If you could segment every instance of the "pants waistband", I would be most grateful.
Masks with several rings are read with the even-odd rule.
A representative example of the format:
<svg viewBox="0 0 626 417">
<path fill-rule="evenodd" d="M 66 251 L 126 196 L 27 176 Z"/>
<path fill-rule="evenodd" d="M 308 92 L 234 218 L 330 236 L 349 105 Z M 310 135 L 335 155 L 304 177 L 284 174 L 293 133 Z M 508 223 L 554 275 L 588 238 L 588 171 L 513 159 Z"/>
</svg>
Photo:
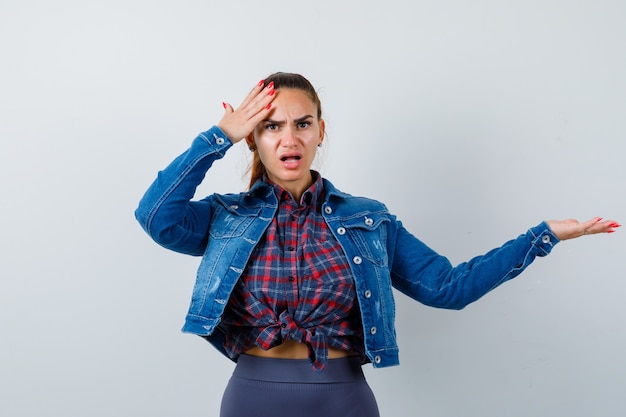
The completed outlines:
<svg viewBox="0 0 626 417">
<path fill-rule="evenodd" d="M 320 371 L 313 370 L 308 359 L 290 359 L 268 358 L 242 354 L 238 359 L 237 364 L 233 373 L 233 377 L 274 382 L 309 383 L 326 383 L 349 382 L 365 379 L 359 357 L 355 356 L 328 360 L 328 364 L 324 370 Z"/>
</svg>

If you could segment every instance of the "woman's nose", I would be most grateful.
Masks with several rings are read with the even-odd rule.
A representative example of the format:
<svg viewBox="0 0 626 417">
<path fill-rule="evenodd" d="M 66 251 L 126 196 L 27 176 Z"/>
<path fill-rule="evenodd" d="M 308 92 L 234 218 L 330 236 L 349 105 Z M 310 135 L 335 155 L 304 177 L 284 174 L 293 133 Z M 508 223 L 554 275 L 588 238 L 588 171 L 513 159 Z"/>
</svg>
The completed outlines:
<svg viewBox="0 0 626 417">
<path fill-rule="evenodd" d="M 289 128 L 284 129 L 283 134 L 281 138 L 281 145 L 285 147 L 291 147 L 295 145 L 296 141 L 296 135 L 293 129 L 294 128 L 289 127 Z"/>
</svg>

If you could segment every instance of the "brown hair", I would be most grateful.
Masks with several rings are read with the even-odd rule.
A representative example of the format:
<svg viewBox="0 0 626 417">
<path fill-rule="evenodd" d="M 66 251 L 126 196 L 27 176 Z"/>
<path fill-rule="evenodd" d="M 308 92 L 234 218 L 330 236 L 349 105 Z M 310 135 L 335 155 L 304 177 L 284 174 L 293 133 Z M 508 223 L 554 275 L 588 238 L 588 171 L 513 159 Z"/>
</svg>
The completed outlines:
<svg viewBox="0 0 626 417">
<path fill-rule="evenodd" d="M 277 72 L 268 76 L 264 81 L 264 87 L 268 85 L 270 82 L 274 82 L 274 89 L 293 89 L 300 90 L 307 94 L 317 108 L 317 115 L 318 121 L 322 116 L 322 112 L 321 103 L 317 93 L 312 84 L 306 78 L 299 74 L 294 73 Z M 250 168 L 251 174 L 249 187 L 252 187 L 255 182 L 263 177 L 266 173 L 265 168 L 260 158 L 256 147 L 250 146 L 253 153 L 253 160 Z"/>
</svg>

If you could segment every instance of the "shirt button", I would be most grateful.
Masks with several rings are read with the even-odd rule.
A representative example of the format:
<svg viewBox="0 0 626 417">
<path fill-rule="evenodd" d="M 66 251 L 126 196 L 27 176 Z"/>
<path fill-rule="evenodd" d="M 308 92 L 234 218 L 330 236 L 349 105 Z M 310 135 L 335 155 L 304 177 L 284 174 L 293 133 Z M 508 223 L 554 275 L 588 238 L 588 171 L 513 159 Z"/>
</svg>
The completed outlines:
<svg viewBox="0 0 626 417">
<path fill-rule="evenodd" d="M 362 262 L 362 258 L 358 256 L 356 256 L 353 258 L 353 262 L 358 265 L 360 265 Z"/>
<path fill-rule="evenodd" d="M 366 290 L 364 293 L 365 298 L 369 299 L 370 298 L 372 294 L 370 290 Z"/>
<path fill-rule="evenodd" d="M 381 357 L 377 355 L 376 357 L 375 355 L 374 361 L 376 364 L 380 364 L 382 359 L 381 358 Z"/>
<path fill-rule="evenodd" d="M 340 235 L 344 235 L 346 233 L 346 229 L 344 227 L 340 227 L 337 229 L 337 233 Z"/>
<path fill-rule="evenodd" d="M 376 326 L 372 326 L 374 327 L 371 327 L 370 332 L 372 335 L 376 334 L 377 330 Z"/>
<path fill-rule="evenodd" d="M 286 249 L 289 251 L 293 251 L 296 249 L 292 246 L 290 246 Z"/>
<path fill-rule="evenodd" d="M 372 218 L 370 218 L 366 217 L 365 220 L 365 224 L 368 226 L 372 226 L 374 222 Z"/>
<path fill-rule="evenodd" d="M 238 205 L 232 205 L 229 207 L 233 210 L 234 210 L 238 209 Z"/>
<path fill-rule="evenodd" d="M 325 213 L 328 214 L 332 214 L 333 210 L 330 206 L 326 206 L 324 209 Z"/>
<path fill-rule="evenodd" d="M 281 326 L 283 329 L 287 327 L 287 324 L 285 323 L 281 323 Z"/>
<path fill-rule="evenodd" d="M 542 242 L 546 244 L 550 243 L 551 240 L 549 236 L 547 235 L 545 235 L 544 237 L 543 235 Z"/>
</svg>

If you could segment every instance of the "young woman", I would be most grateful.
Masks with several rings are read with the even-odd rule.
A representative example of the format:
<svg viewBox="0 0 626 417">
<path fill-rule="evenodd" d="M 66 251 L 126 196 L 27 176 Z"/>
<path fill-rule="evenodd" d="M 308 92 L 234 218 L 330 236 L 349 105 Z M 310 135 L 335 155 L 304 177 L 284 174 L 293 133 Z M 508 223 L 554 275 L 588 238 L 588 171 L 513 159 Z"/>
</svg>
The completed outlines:
<svg viewBox="0 0 626 417">
<path fill-rule="evenodd" d="M 190 147 L 159 174 L 141 201 L 135 215 L 146 232 L 160 245 L 181 253 L 202 256 L 190 306 L 183 330 L 204 337 L 237 364 L 222 399 L 221 416 L 345 416 L 378 417 L 376 401 L 364 378 L 360 365 L 371 362 L 375 368 L 398 364 L 392 286 L 423 304 L 441 308 L 460 309 L 522 272 L 538 256 L 546 256 L 559 241 L 588 234 L 611 233 L 620 225 L 614 221 L 595 218 L 583 223 L 573 220 L 543 222 L 503 245 L 456 267 L 408 232 L 381 202 L 343 193 L 311 168 L 317 149 L 324 141 L 325 127 L 319 98 L 310 82 L 298 74 L 277 73 L 258 83 L 237 109 L 224 102 L 225 114 L 218 124 L 195 138 Z M 235 144 L 244 139 L 253 154 L 252 173 L 249 190 L 238 194 L 211 195 L 199 201 L 191 201 L 209 168 Z"/>
</svg>

